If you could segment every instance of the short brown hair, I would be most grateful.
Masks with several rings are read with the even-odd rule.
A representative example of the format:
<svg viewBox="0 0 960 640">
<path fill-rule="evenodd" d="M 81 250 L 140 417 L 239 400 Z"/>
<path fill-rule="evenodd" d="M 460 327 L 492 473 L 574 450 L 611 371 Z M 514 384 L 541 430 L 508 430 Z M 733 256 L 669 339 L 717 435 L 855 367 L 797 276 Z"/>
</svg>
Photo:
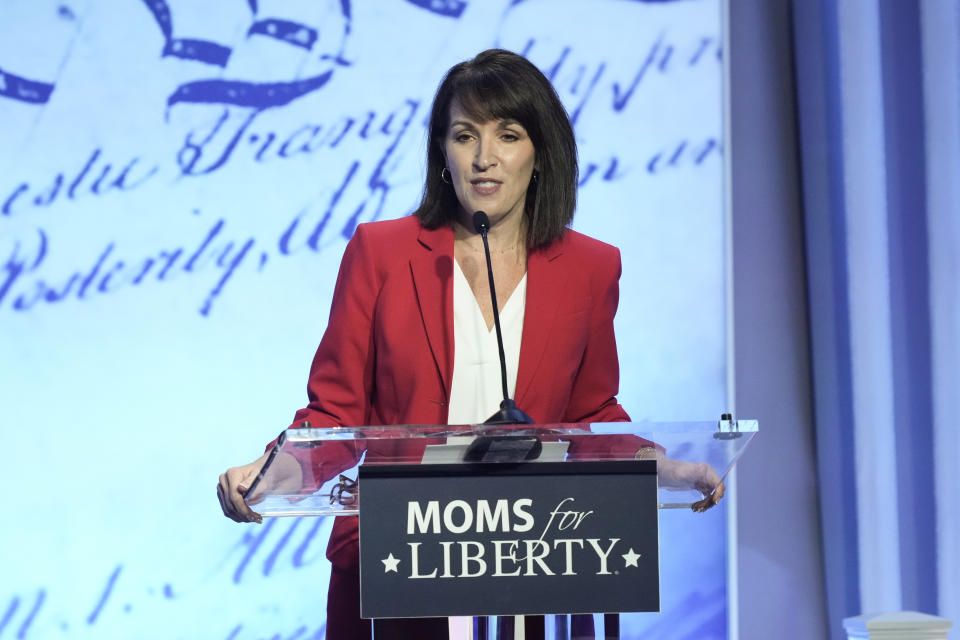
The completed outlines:
<svg viewBox="0 0 960 640">
<path fill-rule="evenodd" d="M 445 165 L 444 142 L 448 129 L 451 104 L 455 98 L 469 116 L 479 121 L 513 119 L 525 128 L 535 149 L 537 174 L 527 190 L 525 211 L 528 217 L 527 246 L 532 249 L 545 246 L 561 237 L 574 215 L 578 177 L 577 148 L 570 120 L 552 84 L 532 63 L 520 55 L 499 48 L 481 52 L 471 60 L 457 64 L 449 70 L 437 90 L 430 117 L 427 150 L 427 172 L 422 201 L 415 214 L 428 229 L 452 223 L 460 206 L 452 186 L 443 182 L 441 172 Z"/>
</svg>

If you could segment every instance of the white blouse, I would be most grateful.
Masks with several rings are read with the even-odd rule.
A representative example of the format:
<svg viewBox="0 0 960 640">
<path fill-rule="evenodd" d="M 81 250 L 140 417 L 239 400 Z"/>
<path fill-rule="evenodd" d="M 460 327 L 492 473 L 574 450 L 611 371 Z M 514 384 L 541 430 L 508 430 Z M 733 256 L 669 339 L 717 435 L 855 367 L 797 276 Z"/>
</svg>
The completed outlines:
<svg viewBox="0 0 960 640">
<path fill-rule="evenodd" d="M 453 288 L 454 334 L 454 362 L 448 411 L 448 424 L 480 424 L 498 411 L 503 398 L 497 340 L 495 326 L 488 330 L 479 305 L 458 263 L 455 261 Z M 500 312 L 500 320 L 506 364 L 508 389 L 511 399 L 515 392 L 525 307 L 527 277 L 525 273 Z"/>
<path fill-rule="evenodd" d="M 458 263 L 454 260 L 453 304 L 454 318 L 454 363 L 448 412 L 448 424 L 479 424 L 497 412 L 503 399 L 496 331 L 494 326 L 488 330 L 479 305 L 467 280 Z M 527 277 L 525 273 L 499 314 L 504 348 L 509 396 L 513 399 L 515 392 L 525 307 Z M 464 640 L 472 637 L 472 617 L 451 617 L 448 623 L 450 640 Z M 524 640 L 523 616 L 516 617 L 514 640 Z"/>
</svg>

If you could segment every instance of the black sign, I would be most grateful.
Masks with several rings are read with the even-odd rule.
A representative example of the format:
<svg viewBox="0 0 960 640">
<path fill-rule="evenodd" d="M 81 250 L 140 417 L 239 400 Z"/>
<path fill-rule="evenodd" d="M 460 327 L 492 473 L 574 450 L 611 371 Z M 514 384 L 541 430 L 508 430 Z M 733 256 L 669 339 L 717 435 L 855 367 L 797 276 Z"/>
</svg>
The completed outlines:
<svg viewBox="0 0 960 640">
<path fill-rule="evenodd" d="M 365 618 L 659 611 L 659 576 L 656 461 L 640 461 L 457 465 L 451 464 L 360 466 L 360 495 L 361 615 Z"/>
</svg>

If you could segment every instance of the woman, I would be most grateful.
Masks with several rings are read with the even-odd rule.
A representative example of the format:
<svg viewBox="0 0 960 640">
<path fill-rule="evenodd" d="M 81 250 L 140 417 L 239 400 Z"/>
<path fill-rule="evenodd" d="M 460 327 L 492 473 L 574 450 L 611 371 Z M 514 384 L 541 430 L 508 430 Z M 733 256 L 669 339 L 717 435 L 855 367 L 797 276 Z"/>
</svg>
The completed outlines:
<svg viewBox="0 0 960 640">
<path fill-rule="evenodd" d="M 548 79 L 525 58 L 503 50 L 490 50 L 452 68 L 439 86 L 430 117 L 426 183 L 421 205 L 411 218 L 360 225 L 345 251 L 332 302 L 330 320 L 312 365 L 308 387 L 309 405 L 296 413 L 294 425 L 306 420 L 313 426 L 396 424 L 478 424 L 497 411 L 502 396 L 491 300 L 482 242 L 472 223 L 473 212 L 484 211 L 490 219 L 489 240 L 504 337 L 510 393 L 520 407 L 538 423 L 627 421 L 629 417 L 616 400 L 619 373 L 613 322 L 618 302 L 619 250 L 568 229 L 575 207 L 578 170 L 575 139 L 566 113 Z M 369 625 L 358 619 L 357 518 L 337 518 L 327 552 L 333 564 L 328 607 L 328 638 L 369 637 Z M 222 474 L 218 492 L 225 515 L 239 521 L 260 520 L 242 500 L 263 459 Z M 328 452 L 318 461 L 326 478 L 356 463 L 355 452 Z M 446 624 L 436 623 L 441 636 Z M 428 637 L 421 626 L 417 637 Z"/>
</svg>

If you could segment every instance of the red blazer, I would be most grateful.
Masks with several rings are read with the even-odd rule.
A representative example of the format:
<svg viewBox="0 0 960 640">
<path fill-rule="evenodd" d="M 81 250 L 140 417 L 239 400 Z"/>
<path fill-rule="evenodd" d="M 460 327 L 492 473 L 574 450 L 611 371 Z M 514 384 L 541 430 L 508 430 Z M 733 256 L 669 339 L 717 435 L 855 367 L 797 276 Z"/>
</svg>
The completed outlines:
<svg viewBox="0 0 960 640">
<path fill-rule="evenodd" d="M 359 225 L 344 254 L 332 301 L 329 323 L 312 364 L 308 385 L 309 405 L 295 414 L 294 426 L 305 420 L 315 427 L 366 425 L 446 424 L 454 358 L 453 309 L 453 232 L 451 226 L 427 231 L 414 216 L 400 219 Z M 568 229 L 561 240 L 528 255 L 526 301 L 515 396 L 516 404 L 538 423 L 627 421 L 629 416 L 617 402 L 619 370 L 613 324 L 618 302 L 618 281 L 621 269 L 618 249 Z M 327 556 L 343 567 L 355 562 L 356 518 L 337 518 Z M 312 451 L 313 465 L 323 467 L 319 474 L 327 479 L 356 463 L 358 451 L 345 443 L 341 452 L 329 444 Z"/>
</svg>

